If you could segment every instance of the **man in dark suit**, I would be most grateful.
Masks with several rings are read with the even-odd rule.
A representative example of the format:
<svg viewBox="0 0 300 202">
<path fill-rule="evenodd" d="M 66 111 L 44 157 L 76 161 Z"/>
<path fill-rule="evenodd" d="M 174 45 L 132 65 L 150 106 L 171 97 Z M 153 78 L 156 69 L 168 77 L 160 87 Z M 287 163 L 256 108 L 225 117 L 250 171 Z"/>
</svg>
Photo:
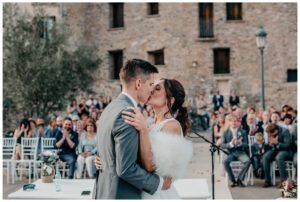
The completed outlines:
<svg viewBox="0 0 300 202">
<path fill-rule="evenodd" d="M 167 177 L 159 176 L 155 173 L 150 173 L 143 169 L 139 163 L 139 135 L 137 130 L 132 126 L 126 123 L 122 117 L 122 112 L 130 107 L 137 107 L 139 103 L 145 103 L 148 99 L 153 89 L 154 78 L 154 74 L 158 72 L 157 68 L 145 61 L 138 59 L 128 60 L 125 66 L 121 68 L 120 77 L 123 89 L 122 93 L 112 102 L 103 111 L 99 121 L 99 126 L 100 130 L 97 131 L 97 147 L 101 160 L 101 168 L 97 175 L 93 195 L 93 199 L 141 199 L 142 195 L 142 191 L 153 194 L 169 188 L 171 184 L 171 179 Z"/>
<path fill-rule="evenodd" d="M 263 186 L 264 187 L 270 187 L 271 185 L 270 166 L 272 161 L 276 160 L 276 162 L 279 168 L 280 175 L 281 181 L 282 181 L 286 180 L 287 176 L 285 164 L 285 161 L 289 159 L 290 157 L 290 140 L 291 140 L 289 131 L 277 125 L 277 124 L 272 123 L 267 126 L 266 131 L 268 134 L 268 144 L 270 148 L 264 155 L 263 158 L 263 165 L 265 176 L 265 182 Z"/>
<path fill-rule="evenodd" d="M 239 106 L 240 100 L 239 99 L 239 95 L 238 97 L 233 89 L 231 92 L 230 98 L 229 96 L 229 101 L 230 107 L 237 106 Z"/>
<path fill-rule="evenodd" d="M 229 155 L 224 158 L 223 164 L 225 169 L 228 174 L 231 181 L 232 182 L 231 187 L 239 186 L 241 187 L 245 187 L 245 185 L 241 182 L 243 181 L 251 163 L 251 161 L 247 153 L 248 149 L 248 140 L 247 135 L 243 129 L 239 128 L 237 128 L 237 117 L 233 115 L 228 115 L 229 128 L 225 131 L 222 137 L 222 142 L 221 146 L 229 151 Z M 232 169 L 230 165 L 231 162 L 238 160 L 242 162 L 243 163 L 243 167 L 240 173 L 236 182 Z"/>
<path fill-rule="evenodd" d="M 222 106 L 223 106 L 224 98 L 224 96 L 222 95 L 220 95 L 220 91 L 218 90 L 217 89 L 217 94 L 213 96 L 213 101 L 212 99 L 214 106 L 214 111 L 217 111 L 221 105 Z"/>
</svg>

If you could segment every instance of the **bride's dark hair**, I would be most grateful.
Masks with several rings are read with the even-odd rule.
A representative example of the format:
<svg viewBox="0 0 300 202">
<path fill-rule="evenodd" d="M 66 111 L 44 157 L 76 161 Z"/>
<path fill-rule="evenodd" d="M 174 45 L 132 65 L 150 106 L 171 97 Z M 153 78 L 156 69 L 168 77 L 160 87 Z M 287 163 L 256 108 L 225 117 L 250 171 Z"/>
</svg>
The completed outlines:
<svg viewBox="0 0 300 202">
<path fill-rule="evenodd" d="M 188 112 L 186 107 L 182 107 L 185 99 L 185 91 L 181 83 L 178 81 L 174 79 L 161 79 L 164 80 L 164 85 L 166 93 L 167 103 L 168 109 L 172 115 L 176 114 L 175 119 L 178 120 L 181 125 L 183 132 L 184 137 L 192 125 L 188 116 Z M 171 100 L 173 96 L 174 100 L 173 106 Z"/>
</svg>

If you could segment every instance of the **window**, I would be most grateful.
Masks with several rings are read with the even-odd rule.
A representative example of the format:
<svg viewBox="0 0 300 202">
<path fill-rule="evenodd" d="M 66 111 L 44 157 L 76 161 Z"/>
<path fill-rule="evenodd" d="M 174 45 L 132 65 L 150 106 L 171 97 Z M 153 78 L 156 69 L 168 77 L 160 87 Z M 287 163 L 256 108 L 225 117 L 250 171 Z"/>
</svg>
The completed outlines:
<svg viewBox="0 0 300 202">
<path fill-rule="evenodd" d="M 111 51 L 109 52 L 110 56 L 111 75 L 111 79 L 118 80 L 119 78 L 119 74 L 120 70 L 123 65 L 123 51 L 121 50 L 117 50 L 115 51 Z"/>
<path fill-rule="evenodd" d="M 227 19 L 228 20 L 242 20 L 242 3 L 226 3 Z"/>
<path fill-rule="evenodd" d="M 42 19 L 40 21 L 39 19 L 38 26 L 38 31 L 40 38 L 45 39 L 51 40 L 52 38 L 52 30 L 54 26 L 55 20 L 56 20 L 55 16 L 51 16 L 47 17 L 40 18 Z"/>
<path fill-rule="evenodd" d="M 214 37 L 213 28 L 213 3 L 199 3 L 199 24 L 200 29 L 199 34 L 200 38 L 205 38 Z"/>
<path fill-rule="evenodd" d="M 159 3 L 148 3 L 148 15 L 158 15 L 159 13 Z"/>
<path fill-rule="evenodd" d="M 110 3 L 110 21 L 111 19 L 110 26 L 111 28 L 115 28 L 124 27 L 124 9 L 123 11 L 124 4 L 122 3 Z"/>
<path fill-rule="evenodd" d="M 159 50 L 148 52 L 150 61 L 155 65 L 164 65 L 164 50 L 162 49 L 160 50 Z"/>
<path fill-rule="evenodd" d="M 214 51 L 214 74 L 223 74 L 230 73 L 230 49 L 228 48 L 215 48 Z"/>
<path fill-rule="evenodd" d="M 287 72 L 287 82 L 297 82 L 297 69 L 288 69 Z"/>
</svg>

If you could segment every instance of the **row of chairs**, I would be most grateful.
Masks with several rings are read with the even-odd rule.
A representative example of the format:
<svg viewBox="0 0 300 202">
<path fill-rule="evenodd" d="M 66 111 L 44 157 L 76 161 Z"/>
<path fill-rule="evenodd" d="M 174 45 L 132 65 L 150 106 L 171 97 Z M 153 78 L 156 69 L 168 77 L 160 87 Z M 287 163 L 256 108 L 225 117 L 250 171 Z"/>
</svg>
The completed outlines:
<svg viewBox="0 0 300 202">
<path fill-rule="evenodd" d="M 16 160 L 16 139 L 12 138 L 3 138 L 3 165 L 6 166 L 7 172 L 7 183 L 10 183 L 10 176 L 14 185 L 15 180 L 15 176 L 17 176 L 17 170 L 20 174 L 20 181 L 23 175 L 23 171 L 28 171 L 28 175 L 29 183 L 31 182 L 31 175 L 33 172 L 33 180 L 36 180 L 39 176 L 40 170 L 37 169 L 42 166 L 42 161 L 38 160 L 38 144 L 39 138 L 21 138 L 21 156 L 20 160 Z M 54 138 L 41 138 L 41 151 L 50 150 L 55 150 L 54 146 L 56 139 Z M 66 164 L 62 164 L 63 177 L 67 171 Z"/>
<path fill-rule="evenodd" d="M 295 180 L 295 174 L 296 172 L 292 161 L 287 161 L 285 162 L 286 166 L 286 169 L 288 173 L 289 178 L 293 180 Z M 232 161 L 230 165 L 236 178 L 240 172 L 243 166 L 243 163 L 239 161 Z M 279 170 L 278 166 L 275 160 L 271 164 L 271 172 L 272 184 L 275 185 L 276 185 L 276 171 Z M 245 185 L 247 185 L 250 180 L 250 184 L 252 185 L 254 184 L 253 179 L 253 167 L 251 163 L 245 179 Z M 255 136 L 248 136 L 249 150 L 250 158 L 252 155 L 252 151 L 251 147 L 255 142 Z M 226 172 L 226 178 L 228 182 L 228 176 Z"/>
</svg>

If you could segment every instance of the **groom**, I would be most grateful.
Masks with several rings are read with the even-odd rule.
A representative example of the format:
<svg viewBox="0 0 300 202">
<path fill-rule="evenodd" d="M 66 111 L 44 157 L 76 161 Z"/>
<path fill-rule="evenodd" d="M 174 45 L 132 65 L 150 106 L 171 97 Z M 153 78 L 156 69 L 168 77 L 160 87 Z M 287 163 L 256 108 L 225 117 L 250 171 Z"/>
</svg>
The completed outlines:
<svg viewBox="0 0 300 202">
<path fill-rule="evenodd" d="M 128 60 L 125 66 L 120 69 L 120 78 L 123 88 L 123 92 L 111 104 L 106 107 L 101 116 L 99 125 L 99 129 L 97 133 L 97 147 L 101 160 L 102 166 L 97 176 L 93 194 L 93 199 L 141 199 L 142 191 L 153 194 L 169 188 L 171 184 L 171 179 L 167 177 L 161 177 L 154 173 L 149 173 L 140 166 L 139 161 L 139 135 L 137 130 L 132 126 L 125 123 L 122 117 L 121 112 L 129 107 L 137 107 L 138 102 L 145 103 L 148 99 L 151 93 L 154 80 L 154 74 L 159 73 L 156 67 L 145 61 L 138 59 Z"/>
</svg>

